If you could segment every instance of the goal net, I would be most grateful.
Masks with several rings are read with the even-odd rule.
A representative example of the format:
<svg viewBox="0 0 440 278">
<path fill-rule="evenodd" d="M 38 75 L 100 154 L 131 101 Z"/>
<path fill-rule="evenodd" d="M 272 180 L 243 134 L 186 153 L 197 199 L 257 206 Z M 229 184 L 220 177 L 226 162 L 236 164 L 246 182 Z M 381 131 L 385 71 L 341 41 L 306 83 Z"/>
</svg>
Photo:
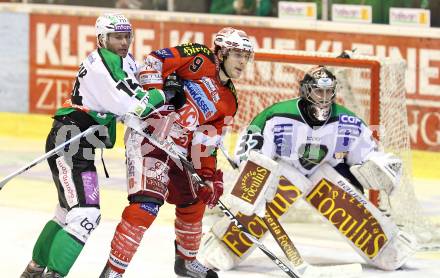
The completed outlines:
<svg viewBox="0 0 440 278">
<path fill-rule="evenodd" d="M 391 200 L 392 216 L 398 224 L 418 237 L 420 243 L 432 242 L 436 236 L 431 231 L 432 225 L 428 219 L 422 216 L 422 211 L 415 195 L 411 175 L 411 157 L 406 104 L 405 76 L 406 64 L 403 59 L 380 58 L 372 56 L 354 55 L 349 59 L 343 58 L 336 58 L 337 54 L 320 52 L 267 50 L 259 50 L 255 55 L 254 63 L 250 64 L 246 70 L 244 78 L 235 83 L 237 91 L 239 106 L 238 112 L 235 117 L 233 131 L 226 136 L 225 145 L 231 157 L 237 138 L 237 134 L 244 130 L 253 118 L 265 108 L 279 101 L 299 96 L 299 83 L 308 69 L 317 65 L 325 65 L 334 73 L 338 80 L 337 97 L 337 102 L 346 106 L 369 124 L 379 142 L 380 149 L 397 154 L 404 162 L 404 170 L 400 188 Z M 298 201 L 296 207 L 289 212 L 283 221 L 310 221 L 315 215 L 308 207 Z M 219 160 L 220 166 L 225 172 L 225 193 L 231 187 L 237 173 L 230 167 L 225 159 L 220 156 Z"/>
</svg>

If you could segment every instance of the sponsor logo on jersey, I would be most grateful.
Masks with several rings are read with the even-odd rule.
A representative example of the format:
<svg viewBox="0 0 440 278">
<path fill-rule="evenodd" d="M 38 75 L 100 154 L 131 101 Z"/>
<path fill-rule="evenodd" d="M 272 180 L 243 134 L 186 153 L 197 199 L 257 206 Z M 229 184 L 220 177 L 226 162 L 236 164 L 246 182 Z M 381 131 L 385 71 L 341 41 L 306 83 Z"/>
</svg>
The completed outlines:
<svg viewBox="0 0 440 278">
<path fill-rule="evenodd" d="M 212 55 L 212 51 L 204 45 L 191 43 L 186 43 L 188 44 L 183 44 L 179 46 L 176 47 L 180 55 L 180 56 L 185 57 L 194 56 L 200 53 L 204 54 L 206 56 L 210 56 Z"/>
<path fill-rule="evenodd" d="M 216 103 L 218 102 L 220 98 L 218 92 L 217 86 L 214 83 L 211 78 L 206 77 L 202 77 L 201 80 L 201 81 L 205 86 L 209 92 L 215 104 Z"/>
<path fill-rule="evenodd" d="M 162 49 L 154 51 L 155 54 L 160 57 L 164 59 L 166 58 L 170 58 L 174 57 L 173 53 L 172 52 L 169 48 L 166 48 Z"/>
<path fill-rule="evenodd" d="M 65 161 L 64 157 L 60 157 L 56 159 L 56 163 L 58 170 L 58 176 L 61 184 L 64 190 L 64 196 L 70 208 L 78 204 L 78 201 L 76 188 L 72 178 L 72 174 L 70 166 Z"/>
<path fill-rule="evenodd" d="M 190 100 L 188 100 L 183 107 L 178 110 L 178 114 L 181 116 L 175 121 L 181 126 L 187 129 L 195 129 L 195 128 L 199 123 L 199 116 L 197 108 L 196 108 L 194 103 Z"/>
<path fill-rule="evenodd" d="M 276 154 L 279 156 L 286 157 L 290 157 L 292 150 L 292 144 L 293 140 L 292 136 L 293 130 L 293 125 L 291 124 L 278 124 L 274 126 L 273 130 L 274 138 L 273 136 L 274 143 L 276 147 Z"/>
<path fill-rule="evenodd" d="M 352 125 L 360 127 L 362 122 L 359 118 L 355 116 L 351 116 L 344 114 L 343 114 L 339 116 L 339 123 L 343 125 Z"/>
<path fill-rule="evenodd" d="M 205 119 L 207 120 L 217 112 L 217 110 L 213 102 L 210 101 L 201 87 L 196 83 L 190 82 L 192 81 L 185 80 L 184 83 L 185 88 L 186 88 L 189 95 L 197 107 L 201 111 L 204 116 Z"/>
</svg>

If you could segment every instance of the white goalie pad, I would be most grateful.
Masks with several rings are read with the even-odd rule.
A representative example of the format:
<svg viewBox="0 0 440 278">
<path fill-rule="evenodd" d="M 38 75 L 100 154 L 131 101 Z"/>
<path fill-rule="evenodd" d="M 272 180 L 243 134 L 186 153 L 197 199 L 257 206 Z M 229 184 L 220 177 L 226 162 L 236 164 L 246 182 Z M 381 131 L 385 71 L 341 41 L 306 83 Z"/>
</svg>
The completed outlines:
<svg viewBox="0 0 440 278">
<path fill-rule="evenodd" d="M 306 202 L 310 205 L 343 236 L 356 251 L 369 263 L 379 268 L 386 270 L 394 270 L 402 266 L 415 252 L 418 244 L 408 235 L 401 232 L 392 220 L 384 215 L 372 204 L 352 185 L 332 167 L 327 164 L 322 164 L 310 178 L 313 184 L 313 188 L 309 191 L 305 193 Z"/>
<path fill-rule="evenodd" d="M 212 267 L 224 271 L 232 269 L 248 257 L 256 247 L 255 244 L 250 247 L 251 243 L 249 241 L 246 250 L 242 249 L 242 243 L 239 242 L 240 239 L 234 235 L 238 228 L 232 228 L 234 232 L 230 231 L 231 223 L 229 218 L 224 216 L 216 222 L 211 228 L 211 230 L 203 235 L 198 255 L 197 256 L 198 260 L 206 266 Z M 237 216 L 237 211 L 235 208 L 230 211 Z M 268 234 L 267 233 L 263 238 Z"/>
<path fill-rule="evenodd" d="M 378 152 L 374 152 L 368 155 L 366 162 L 361 165 L 354 165 L 349 168 L 351 172 L 365 189 L 371 189 L 384 191 L 390 196 L 399 185 L 403 167 L 401 159 L 389 153 Z"/>
<path fill-rule="evenodd" d="M 203 236 L 199 252 L 196 258 L 204 265 L 211 268 L 215 268 L 224 271 L 231 269 L 240 263 L 242 259 L 235 255 L 211 230 Z"/>
<path fill-rule="evenodd" d="M 313 185 L 311 181 L 298 170 L 297 169 L 286 162 L 282 160 L 278 160 L 279 168 L 279 174 L 285 177 L 292 184 L 297 187 L 300 191 L 304 193 L 309 191 Z"/>
<path fill-rule="evenodd" d="M 231 191 L 231 206 L 246 215 L 256 214 L 261 217 L 264 217 L 266 205 L 266 202 L 270 202 L 274 197 L 277 189 L 279 176 L 278 169 L 278 163 L 264 155 L 261 154 L 255 151 L 250 151 L 248 160 L 240 166 L 240 173 L 237 178 Z"/>
</svg>

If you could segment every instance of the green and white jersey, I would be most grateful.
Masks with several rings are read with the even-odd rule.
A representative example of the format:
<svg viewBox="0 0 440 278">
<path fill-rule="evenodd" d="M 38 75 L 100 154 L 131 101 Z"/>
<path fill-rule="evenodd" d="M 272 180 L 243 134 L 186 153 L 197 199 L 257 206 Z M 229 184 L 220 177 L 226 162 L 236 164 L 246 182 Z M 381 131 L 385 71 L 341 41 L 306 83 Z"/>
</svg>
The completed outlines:
<svg viewBox="0 0 440 278">
<path fill-rule="evenodd" d="M 367 155 L 376 149 L 376 144 L 372 137 L 372 133 L 365 123 L 352 112 L 337 103 L 332 105 L 330 117 L 324 125 L 313 128 L 307 124 L 298 106 L 300 98 L 290 100 L 278 103 L 266 109 L 254 118 L 247 130 L 247 134 L 242 137 L 235 155 L 241 160 L 245 159 L 247 152 L 251 149 L 259 149 L 265 155 L 274 159 L 281 158 L 286 161 L 306 175 L 312 174 L 319 165 L 326 162 L 334 166 L 344 161 L 349 165 L 363 163 Z"/>
<path fill-rule="evenodd" d="M 111 140 L 114 144 L 115 138 L 116 116 L 120 116 L 130 112 L 140 115 L 145 111 L 146 104 L 141 99 L 148 93 L 150 98 L 146 99 L 152 110 L 157 106 L 162 104 L 164 99 L 162 92 L 152 93 L 153 90 L 147 92 L 137 82 L 138 67 L 132 55 L 128 55 L 124 58 L 104 48 L 100 48 L 90 53 L 80 66 L 72 92 L 70 99 L 65 102 L 62 107 L 56 111 L 55 116 L 67 115 L 78 110 L 85 112 L 98 124 L 108 126 L 110 133 Z"/>
<path fill-rule="evenodd" d="M 73 104 L 83 106 L 90 110 L 100 113 L 111 113 L 117 115 L 122 115 L 130 111 L 130 107 L 137 105 L 139 101 L 135 96 L 143 91 L 142 87 L 138 84 L 136 77 L 138 70 L 138 66 L 130 54 L 123 58 L 116 54 L 104 48 L 99 48 L 91 53 L 83 62 L 80 67 L 71 98 Z"/>
</svg>

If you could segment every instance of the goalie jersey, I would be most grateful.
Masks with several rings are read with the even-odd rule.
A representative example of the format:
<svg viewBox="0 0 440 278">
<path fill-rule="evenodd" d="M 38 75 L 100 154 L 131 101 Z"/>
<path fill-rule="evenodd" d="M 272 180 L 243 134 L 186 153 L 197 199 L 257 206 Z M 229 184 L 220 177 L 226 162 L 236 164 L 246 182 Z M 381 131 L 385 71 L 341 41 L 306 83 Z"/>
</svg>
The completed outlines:
<svg viewBox="0 0 440 278">
<path fill-rule="evenodd" d="M 281 158 L 296 168 L 305 175 L 312 174 L 318 166 L 326 162 L 333 166 L 343 162 L 349 165 L 362 164 L 369 153 L 376 150 L 377 146 L 372 136 L 372 132 L 362 120 L 344 106 L 334 103 L 331 108 L 331 115 L 322 126 L 311 127 L 304 118 L 298 106 L 301 98 L 296 98 L 272 105 L 256 116 L 251 123 L 236 149 L 236 155 L 241 161 L 245 159 L 250 149 L 259 149 L 265 155 L 274 159 Z"/>
</svg>

